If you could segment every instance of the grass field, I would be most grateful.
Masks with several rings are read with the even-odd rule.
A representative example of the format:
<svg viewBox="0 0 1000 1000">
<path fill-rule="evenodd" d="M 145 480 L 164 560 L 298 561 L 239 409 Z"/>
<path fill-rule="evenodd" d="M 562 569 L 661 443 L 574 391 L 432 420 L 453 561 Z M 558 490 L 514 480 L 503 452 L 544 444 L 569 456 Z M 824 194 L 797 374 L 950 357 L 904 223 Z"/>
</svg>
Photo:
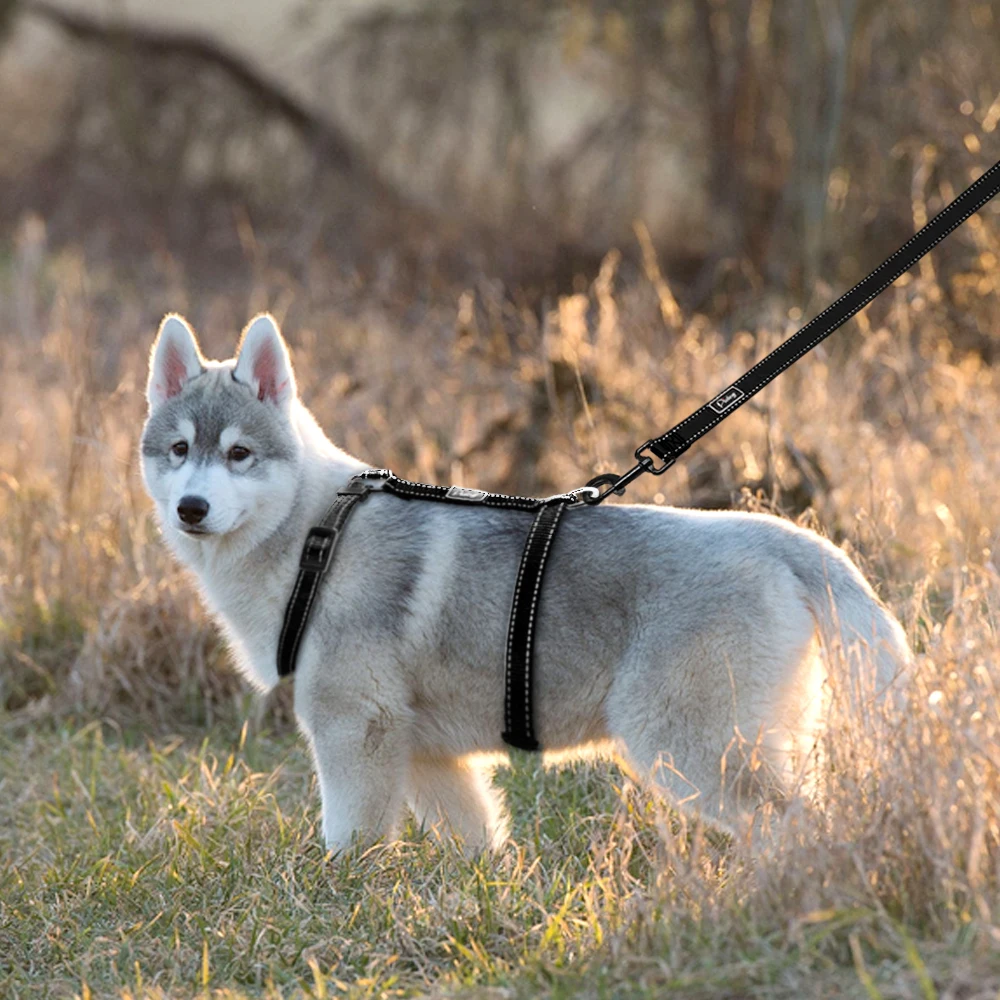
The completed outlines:
<svg viewBox="0 0 1000 1000">
<path fill-rule="evenodd" d="M 609 763 L 544 772 L 527 756 L 497 774 L 514 812 L 514 842 L 496 858 L 470 858 L 411 827 L 402 841 L 330 859 L 321 848 L 318 793 L 283 690 L 262 705 L 245 692 L 191 588 L 160 545 L 135 467 L 147 351 L 160 314 L 186 310 L 212 356 L 228 356 L 248 314 L 269 306 L 286 325 L 304 398 L 342 447 L 412 478 L 537 493 L 556 491 L 623 464 L 635 445 L 705 401 L 823 305 L 761 296 L 725 324 L 681 311 L 647 251 L 643 268 L 608 257 L 599 274 L 539 312 L 490 281 L 405 296 L 392 275 L 366 283 L 320 259 L 294 273 L 251 259 L 242 277 L 214 289 L 168 256 L 114 269 L 91 255 L 46 249 L 40 222 L 28 222 L 0 261 L 0 997 L 458 996 L 463 997 L 996 997 L 1000 986 L 1000 581 L 995 554 L 1000 546 L 1000 376 L 996 367 L 998 252 L 989 228 L 975 220 L 961 231 L 966 263 L 941 274 L 932 258 L 698 446 L 670 475 L 635 488 L 634 500 L 776 510 L 826 533 L 850 552 L 906 626 L 919 659 L 908 705 L 880 741 L 849 725 L 827 739 L 827 773 L 814 808 L 792 808 L 761 858 L 639 795 Z"/>
</svg>

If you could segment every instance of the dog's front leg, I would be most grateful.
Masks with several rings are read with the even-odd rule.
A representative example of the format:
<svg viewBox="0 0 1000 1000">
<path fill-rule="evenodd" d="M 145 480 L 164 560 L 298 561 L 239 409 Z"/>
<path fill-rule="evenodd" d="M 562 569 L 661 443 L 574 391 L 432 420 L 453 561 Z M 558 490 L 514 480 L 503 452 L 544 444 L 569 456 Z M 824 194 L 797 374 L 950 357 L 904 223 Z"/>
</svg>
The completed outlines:
<svg viewBox="0 0 1000 1000">
<path fill-rule="evenodd" d="M 393 836 L 402 809 L 407 771 L 408 745 L 405 722 L 383 708 L 369 705 L 369 711 L 350 714 L 341 711 L 335 715 L 324 713 L 316 726 L 304 719 L 311 741 L 321 789 L 323 834 L 327 848 L 337 851 L 347 848 L 356 835 L 366 841 Z"/>
</svg>

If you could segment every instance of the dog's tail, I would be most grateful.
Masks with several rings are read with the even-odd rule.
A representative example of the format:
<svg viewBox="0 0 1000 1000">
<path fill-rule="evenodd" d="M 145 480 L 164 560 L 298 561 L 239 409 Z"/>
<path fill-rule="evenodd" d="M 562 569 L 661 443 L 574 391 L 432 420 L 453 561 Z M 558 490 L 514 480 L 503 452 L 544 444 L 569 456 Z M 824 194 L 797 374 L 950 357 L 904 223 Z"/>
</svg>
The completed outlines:
<svg viewBox="0 0 1000 1000">
<path fill-rule="evenodd" d="M 903 629 L 898 620 L 879 598 L 847 555 L 827 540 L 823 540 L 818 550 L 812 536 L 808 539 L 791 535 L 785 554 L 791 569 L 801 585 L 804 600 L 812 616 L 831 663 L 838 661 L 848 665 L 849 684 L 855 692 L 883 696 L 888 691 L 901 692 L 914 659 Z"/>
</svg>

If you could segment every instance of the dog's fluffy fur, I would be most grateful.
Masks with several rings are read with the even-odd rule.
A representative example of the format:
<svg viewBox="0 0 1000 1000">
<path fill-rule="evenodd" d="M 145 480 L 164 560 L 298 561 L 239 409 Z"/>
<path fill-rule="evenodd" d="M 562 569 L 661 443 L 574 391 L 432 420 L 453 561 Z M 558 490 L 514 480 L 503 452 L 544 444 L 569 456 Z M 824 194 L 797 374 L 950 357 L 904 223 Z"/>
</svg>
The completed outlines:
<svg viewBox="0 0 1000 1000">
<path fill-rule="evenodd" d="M 793 791 L 824 721 L 830 647 L 863 647 L 852 683 L 869 691 L 885 689 L 910 657 L 902 629 L 844 553 L 820 537 L 772 516 L 610 504 L 567 510 L 550 558 L 536 636 L 536 721 L 540 739 L 553 752 L 612 746 L 638 778 L 730 829 L 750 821 L 757 806 Z M 329 848 L 344 848 L 355 835 L 392 835 L 406 802 L 424 822 L 444 825 L 472 847 L 499 844 L 506 836 L 505 810 L 484 769 L 484 761 L 502 752 L 505 638 L 515 578 L 531 513 L 408 501 L 378 492 L 361 503 L 351 519 L 312 612 L 295 673 L 295 710 L 314 754 L 322 793 L 323 830 Z M 349 478 L 367 466 L 332 445 L 298 397 L 288 352 L 274 321 L 264 314 L 246 328 L 236 359 L 218 363 L 204 360 L 189 326 L 177 315 L 165 318 L 152 352 L 148 387 L 149 415 L 142 437 L 142 469 L 166 539 L 179 560 L 192 569 L 246 676 L 263 690 L 277 683 L 276 644 L 306 534 Z M 208 502 L 208 511 L 199 525 L 185 524 L 178 515 L 178 501 L 192 495 Z M 760 766 L 746 766 L 748 745 Z"/>
</svg>

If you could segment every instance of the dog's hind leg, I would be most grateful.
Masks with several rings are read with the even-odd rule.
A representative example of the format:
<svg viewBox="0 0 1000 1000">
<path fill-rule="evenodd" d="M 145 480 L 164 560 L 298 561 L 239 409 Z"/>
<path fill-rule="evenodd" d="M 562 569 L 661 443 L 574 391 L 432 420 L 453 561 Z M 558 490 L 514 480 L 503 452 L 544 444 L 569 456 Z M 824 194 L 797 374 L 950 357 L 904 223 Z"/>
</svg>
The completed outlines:
<svg viewBox="0 0 1000 1000">
<path fill-rule="evenodd" d="M 468 851 L 477 851 L 486 847 L 499 848 L 508 836 L 508 822 L 501 793 L 492 786 L 488 770 L 484 767 L 458 758 L 443 756 L 414 755 L 410 763 L 410 785 L 407 798 L 419 824 L 431 828 L 440 828 L 456 836 Z"/>
<path fill-rule="evenodd" d="M 656 650 L 636 650 L 620 670 L 607 702 L 607 727 L 621 745 L 626 763 L 645 786 L 665 794 L 673 803 L 698 812 L 704 820 L 739 834 L 752 830 L 764 804 L 780 807 L 798 783 L 804 748 L 794 731 L 798 715 L 812 720 L 813 706 L 808 696 L 819 679 L 812 656 L 812 623 L 803 610 L 795 629 L 782 636 L 776 628 L 767 650 L 747 649 L 746 637 L 704 633 L 686 649 L 673 648 L 666 665 Z"/>
</svg>

